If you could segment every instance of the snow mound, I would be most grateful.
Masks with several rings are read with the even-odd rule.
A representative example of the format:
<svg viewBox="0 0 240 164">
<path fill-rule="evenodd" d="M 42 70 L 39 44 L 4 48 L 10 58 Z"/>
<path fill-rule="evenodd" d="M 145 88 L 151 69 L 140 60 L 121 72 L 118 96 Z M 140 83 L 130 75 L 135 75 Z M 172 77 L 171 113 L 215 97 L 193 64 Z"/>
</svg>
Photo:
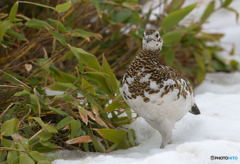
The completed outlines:
<svg viewBox="0 0 240 164">
<path fill-rule="evenodd" d="M 236 160 L 210 160 L 211 156 L 232 156 L 240 158 L 240 86 L 240 73 L 234 73 L 230 74 L 222 73 L 216 73 L 208 75 L 204 83 L 196 89 L 196 102 L 201 111 L 201 115 L 193 115 L 189 113 L 180 121 L 176 125 L 173 131 L 172 144 L 167 145 L 165 149 L 159 149 L 161 142 L 161 138 L 160 134 L 149 126 L 142 118 L 139 118 L 129 126 L 135 129 L 139 144 L 138 146 L 125 150 L 121 150 L 106 154 L 96 153 L 83 153 L 79 152 L 63 151 L 58 154 L 59 159 L 52 162 L 55 164 L 77 164 L 81 163 L 88 164 L 110 164 L 114 163 L 135 164 L 135 163 L 142 164 L 153 163 L 170 164 L 174 163 L 183 164 L 188 164 L 192 163 L 196 164 L 235 163 L 239 163 L 240 159 Z M 70 158 L 72 160 L 63 160 Z"/>
</svg>

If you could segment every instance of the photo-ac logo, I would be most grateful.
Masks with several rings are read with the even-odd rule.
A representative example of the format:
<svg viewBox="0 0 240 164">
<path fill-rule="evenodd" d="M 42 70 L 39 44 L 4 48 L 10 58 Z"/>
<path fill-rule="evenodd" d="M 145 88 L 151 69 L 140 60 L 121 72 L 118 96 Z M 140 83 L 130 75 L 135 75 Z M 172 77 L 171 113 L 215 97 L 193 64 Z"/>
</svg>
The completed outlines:
<svg viewBox="0 0 240 164">
<path fill-rule="evenodd" d="M 211 155 L 210 158 L 212 160 L 238 160 L 238 156 L 217 156 Z"/>
</svg>

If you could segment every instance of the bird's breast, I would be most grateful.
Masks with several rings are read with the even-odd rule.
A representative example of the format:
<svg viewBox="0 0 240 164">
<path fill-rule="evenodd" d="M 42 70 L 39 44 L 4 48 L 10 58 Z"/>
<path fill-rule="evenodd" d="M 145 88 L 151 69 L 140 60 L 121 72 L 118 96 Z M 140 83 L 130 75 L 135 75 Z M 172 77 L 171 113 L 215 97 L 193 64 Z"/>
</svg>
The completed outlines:
<svg viewBox="0 0 240 164">
<path fill-rule="evenodd" d="M 131 76 L 127 74 L 123 77 L 122 84 L 120 91 L 123 97 L 130 107 L 140 115 L 145 118 L 147 117 L 151 118 L 165 116 L 170 117 L 175 120 L 180 119 L 186 112 L 190 110 L 191 106 L 193 103 L 193 96 L 189 87 L 188 82 L 181 78 L 161 77 L 161 72 L 157 75 L 153 74 L 149 72 L 148 73 L 144 72 L 144 68 L 143 68 L 135 74 Z"/>
</svg>

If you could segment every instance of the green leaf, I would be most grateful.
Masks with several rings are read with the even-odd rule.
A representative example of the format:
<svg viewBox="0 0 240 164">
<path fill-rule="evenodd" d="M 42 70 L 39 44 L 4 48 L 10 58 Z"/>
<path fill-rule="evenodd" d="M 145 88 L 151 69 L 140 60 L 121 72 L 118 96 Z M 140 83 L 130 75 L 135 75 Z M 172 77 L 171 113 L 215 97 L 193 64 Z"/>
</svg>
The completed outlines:
<svg viewBox="0 0 240 164">
<path fill-rule="evenodd" d="M 52 65 L 52 61 L 48 58 L 39 58 L 37 60 L 36 58 L 37 65 L 40 67 L 42 67 L 40 68 L 46 72 L 48 72 L 51 65 Z"/>
<path fill-rule="evenodd" d="M 33 117 L 34 120 L 38 122 L 41 127 L 50 133 L 57 133 L 58 132 L 56 128 L 48 124 L 46 124 L 42 121 L 40 117 Z"/>
<path fill-rule="evenodd" d="M 229 6 L 232 2 L 234 0 L 225 0 L 223 4 L 222 3 L 222 7 L 226 7 L 225 8 Z"/>
<path fill-rule="evenodd" d="M 238 70 L 239 64 L 239 62 L 238 61 L 233 59 L 234 60 L 230 60 L 230 66 L 231 66 L 233 70 Z"/>
<path fill-rule="evenodd" d="M 6 161 L 5 161 L 7 156 L 7 152 L 5 151 L 0 151 L 0 160 L 1 162 L 4 161 L 6 162 L 3 162 L 3 164 L 7 164 Z"/>
<path fill-rule="evenodd" d="M 123 105 L 122 106 L 121 101 L 122 97 L 120 96 L 118 96 L 115 100 L 104 109 L 105 112 L 111 112 L 122 107 Z"/>
<path fill-rule="evenodd" d="M 114 143 L 119 144 L 125 140 L 127 135 L 127 132 L 122 130 L 116 129 L 97 129 L 96 131 L 104 138 L 109 141 Z"/>
<path fill-rule="evenodd" d="M 171 2 L 167 7 L 167 11 L 170 12 L 174 11 L 178 9 L 184 4 L 185 0 L 179 0 L 175 1 L 171 1 Z"/>
<path fill-rule="evenodd" d="M 37 135 L 41 141 L 48 141 L 53 135 L 53 134 L 45 130 L 42 131 Z"/>
<path fill-rule="evenodd" d="M 34 160 L 38 162 L 45 161 L 47 162 L 47 158 L 48 159 L 46 155 L 43 154 L 36 151 L 33 151 L 29 152 L 29 154 Z"/>
<path fill-rule="evenodd" d="M 2 138 L 0 141 L 0 144 L 5 147 L 12 147 L 13 143 L 13 140 L 9 140 L 9 139 Z"/>
<path fill-rule="evenodd" d="M 28 91 L 24 89 L 25 90 L 20 91 L 15 93 L 14 96 L 21 96 L 28 95 L 32 94 Z"/>
<path fill-rule="evenodd" d="M 21 152 L 20 153 L 19 160 L 19 164 L 35 164 L 34 160 L 29 156 L 28 155 L 28 154 Z"/>
<path fill-rule="evenodd" d="M 87 66 L 88 66 L 97 70 L 100 70 L 100 65 L 96 57 L 97 56 L 92 55 L 92 54 L 87 52 L 84 50 L 83 49 L 70 46 L 71 52 L 73 53 L 80 63 L 82 63 Z"/>
<path fill-rule="evenodd" d="M 215 69 L 213 70 L 220 71 L 229 71 L 227 66 L 224 64 L 224 60 L 221 58 L 215 55 L 214 57 L 215 59 L 211 62 L 211 66 Z"/>
<path fill-rule="evenodd" d="M 40 116 L 41 112 L 41 108 L 40 101 L 39 99 L 40 99 L 39 95 L 41 95 L 37 92 L 36 88 L 33 89 L 34 93 L 35 94 L 30 94 L 31 103 L 33 107 L 34 112 L 39 114 Z"/>
<path fill-rule="evenodd" d="M 227 9 L 227 10 L 232 12 L 236 14 L 236 21 L 237 23 L 239 19 L 239 15 L 240 15 L 238 11 L 236 9 L 229 7 L 224 8 Z"/>
<path fill-rule="evenodd" d="M 69 43 L 67 43 L 64 36 L 58 32 L 54 31 L 51 32 L 51 33 L 55 39 L 59 41 L 63 46 L 65 46 Z"/>
<path fill-rule="evenodd" d="M 11 9 L 9 14 L 9 18 L 10 22 L 14 22 L 15 20 L 16 14 L 18 10 L 19 3 L 17 2 L 15 2 Z"/>
<path fill-rule="evenodd" d="M 19 40 L 26 41 L 27 41 L 27 40 L 24 35 L 24 34 L 19 33 L 14 31 L 15 30 L 9 29 L 7 30 L 7 34 Z"/>
<path fill-rule="evenodd" d="M 63 24 L 63 23 L 57 20 L 49 18 L 48 21 L 55 25 L 57 30 L 61 31 L 59 32 L 67 33 L 68 31 Z"/>
<path fill-rule="evenodd" d="M 101 142 L 99 138 L 95 137 L 92 137 L 92 141 L 95 149 L 99 152 L 106 152 L 106 150 L 104 146 Z"/>
<path fill-rule="evenodd" d="M 118 85 L 117 80 L 114 73 L 113 72 L 105 57 L 103 56 L 102 64 L 102 68 L 104 72 L 108 74 L 109 76 L 105 78 L 105 80 L 109 88 L 113 94 L 117 93 L 118 91 L 118 87 L 119 89 Z"/>
<path fill-rule="evenodd" d="M 200 19 L 200 20 L 203 24 L 214 11 L 215 7 L 215 1 L 213 1 L 209 3 L 204 12 Z"/>
<path fill-rule="evenodd" d="M 112 21 L 119 23 L 123 23 L 128 21 L 128 20 L 131 16 L 132 15 L 132 11 L 130 9 L 124 8 L 126 9 L 123 9 L 119 11 L 117 11 L 111 14 L 111 17 Z"/>
<path fill-rule="evenodd" d="M 58 13 L 65 12 L 69 10 L 72 5 L 72 2 L 70 1 L 63 3 L 56 6 L 55 9 Z"/>
<path fill-rule="evenodd" d="M 91 94 L 95 95 L 96 93 L 94 89 L 93 85 L 91 85 L 88 81 L 83 78 L 82 77 L 81 85 L 81 89 Z"/>
<path fill-rule="evenodd" d="M 136 144 L 136 138 L 135 133 L 133 129 L 129 129 L 127 133 L 129 142 L 131 145 L 131 146 L 135 146 Z"/>
<path fill-rule="evenodd" d="M 50 89 L 58 91 L 63 91 L 76 90 L 77 88 L 74 84 L 70 83 L 56 82 L 47 87 Z"/>
<path fill-rule="evenodd" d="M 58 99 L 63 99 L 65 101 L 70 102 L 75 101 L 75 98 L 74 98 L 68 94 L 60 94 L 62 95 L 57 95 L 53 98 L 57 100 Z"/>
<path fill-rule="evenodd" d="M 15 151 L 9 151 L 7 157 L 7 163 L 10 164 L 18 164 L 19 162 L 19 153 Z"/>
<path fill-rule="evenodd" d="M 50 152 L 54 150 L 56 150 L 60 148 L 59 146 L 53 143 L 46 141 L 42 141 L 38 144 L 34 145 L 34 148 L 33 149 L 39 152 L 45 153 L 46 152 Z"/>
<path fill-rule="evenodd" d="M 191 4 L 193 5 L 190 5 L 184 8 L 182 8 L 173 12 L 172 12 L 162 20 L 162 25 L 163 29 L 167 31 L 174 27 L 174 26 L 178 25 L 179 22 L 187 15 L 196 7 L 196 4 Z"/>
<path fill-rule="evenodd" d="M 56 126 L 57 129 L 61 129 L 65 127 L 65 126 L 70 124 L 74 119 L 72 117 L 68 116 L 69 117 L 66 117 L 59 122 L 58 123 Z"/>
<path fill-rule="evenodd" d="M 184 29 L 179 29 L 181 30 L 176 30 L 169 32 L 164 35 L 163 34 L 164 45 L 168 46 L 172 46 L 178 44 L 180 41 L 182 37 L 185 33 L 186 30 Z"/>
<path fill-rule="evenodd" d="M 205 79 L 205 74 L 206 74 L 205 70 L 203 70 L 200 68 L 197 69 L 196 83 L 199 84 Z"/>
<path fill-rule="evenodd" d="M 40 162 L 39 160 L 37 164 L 52 164 L 51 160 L 41 160 Z"/>
<path fill-rule="evenodd" d="M 70 139 L 72 139 L 79 136 L 79 132 L 81 131 L 81 124 L 79 120 L 72 120 L 70 126 L 71 130 Z"/>
<path fill-rule="evenodd" d="M 50 70 L 52 75 L 56 81 L 66 83 L 75 83 L 77 79 L 78 78 L 74 76 L 69 73 L 64 73 L 66 72 L 61 71 L 55 67 L 54 66 L 50 66 L 49 70 Z"/>
<path fill-rule="evenodd" d="M 197 61 L 198 65 L 200 68 L 200 69 L 205 70 L 205 62 L 203 56 L 199 55 L 201 54 L 196 54 L 195 52 L 194 56 L 196 61 Z"/>
<path fill-rule="evenodd" d="M 83 76 L 90 82 L 95 85 L 103 92 L 109 94 L 111 94 L 111 91 L 108 86 L 105 79 L 107 77 L 102 74 L 92 73 L 94 72 L 90 73 L 89 72 Z"/>
<path fill-rule="evenodd" d="M 109 74 L 104 72 L 84 72 L 85 75 L 93 75 L 100 76 L 104 78 L 109 77 Z"/>
<path fill-rule="evenodd" d="M 65 112 L 60 109 L 52 107 L 49 107 L 48 109 L 58 114 L 63 116 L 67 116 L 69 114 Z"/>
<path fill-rule="evenodd" d="M 6 121 L 2 124 L 1 129 L 1 134 L 4 136 L 10 136 L 15 133 L 17 132 L 19 120 L 17 118 L 13 118 L 11 119 Z"/>
<path fill-rule="evenodd" d="M 86 39 L 92 36 L 93 37 L 95 37 L 97 39 L 101 39 L 102 37 L 100 34 L 89 32 L 82 29 L 77 29 L 71 32 L 71 36 L 76 37 L 81 37 Z"/>
<path fill-rule="evenodd" d="M 2 42 L 3 38 L 5 35 L 5 34 L 10 27 L 12 26 L 11 22 L 7 20 L 8 21 L 3 21 L 1 22 L 0 20 L 0 42 Z"/>
<path fill-rule="evenodd" d="M 128 23 L 133 24 L 140 25 L 138 24 L 142 21 L 140 16 L 139 12 L 135 11 L 133 12 L 132 13 L 129 19 L 128 18 Z"/>
<path fill-rule="evenodd" d="M 122 106 L 121 105 L 120 101 L 115 101 L 113 102 L 106 107 L 105 110 L 107 112 L 111 112 L 117 109 L 120 109 L 118 108 Z"/>
<path fill-rule="evenodd" d="M 53 27 L 45 21 L 37 19 L 32 19 L 30 20 L 24 24 L 28 27 L 35 28 L 39 28 L 42 29 L 40 28 L 52 29 Z"/>
</svg>

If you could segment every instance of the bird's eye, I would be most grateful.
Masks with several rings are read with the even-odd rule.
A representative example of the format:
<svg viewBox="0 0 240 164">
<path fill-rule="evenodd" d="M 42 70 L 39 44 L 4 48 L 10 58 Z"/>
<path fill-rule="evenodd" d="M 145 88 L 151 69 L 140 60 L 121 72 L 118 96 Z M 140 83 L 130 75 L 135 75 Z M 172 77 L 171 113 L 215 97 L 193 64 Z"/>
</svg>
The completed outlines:
<svg viewBox="0 0 240 164">
<path fill-rule="evenodd" d="M 159 34 L 154 35 L 158 38 L 159 36 Z"/>
</svg>

